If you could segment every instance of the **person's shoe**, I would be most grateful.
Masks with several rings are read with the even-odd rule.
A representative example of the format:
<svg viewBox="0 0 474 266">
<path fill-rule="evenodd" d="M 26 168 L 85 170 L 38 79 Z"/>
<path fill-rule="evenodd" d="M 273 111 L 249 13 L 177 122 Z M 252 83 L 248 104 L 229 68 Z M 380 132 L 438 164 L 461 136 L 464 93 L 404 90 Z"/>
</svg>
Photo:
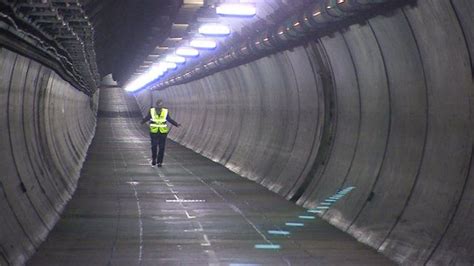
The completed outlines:
<svg viewBox="0 0 474 266">
<path fill-rule="evenodd" d="M 156 163 L 156 161 L 152 161 L 151 166 L 154 167 L 155 167 Z"/>
<path fill-rule="evenodd" d="M 157 165 L 158 167 L 162 167 L 162 163 L 158 163 Z"/>
</svg>

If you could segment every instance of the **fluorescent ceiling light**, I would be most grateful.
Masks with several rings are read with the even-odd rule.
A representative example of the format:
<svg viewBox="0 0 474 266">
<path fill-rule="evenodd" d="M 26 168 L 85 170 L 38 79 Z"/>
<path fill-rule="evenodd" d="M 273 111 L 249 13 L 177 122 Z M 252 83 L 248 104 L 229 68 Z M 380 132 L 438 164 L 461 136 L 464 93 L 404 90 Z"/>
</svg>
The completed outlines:
<svg viewBox="0 0 474 266">
<path fill-rule="evenodd" d="M 199 55 L 199 51 L 196 49 L 192 47 L 181 47 L 177 49 L 175 53 L 178 55 L 186 57 L 195 57 Z"/>
<path fill-rule="evenodd" d="M 202 49 L 213 49 L 217 47 L 217 42 L 211 39 L 194 39 L 190 42 L 190 46 L 195 48 Z"/>
<path fill-rule="evenodd" d="M 184 57 L 177 55 L 168 55 L 167 57 L 166 55 L 165 61 L 174 63 L 178 63 L 180 64 L 185 63 L 186 59 Z"/>
<path fill-rule="evenodd" d="M 197 5 L 203 6 L 202 5 L 204 4 L 204 0 L 184 0 L 184 2 L 183 0 L 184 4 Z"/>
<path fill-rule="evenodd" d="M 214 23 L 208 23 L 210 24 L 205 24 L 200 27 L 198 31 L 199 31 L 200 34 L 207 35 L 223 36 L 231 34 L 230 33 L 230 29 L 228 26 L 220 24 Z"/>
<path fill-rule="evenodd" d="M 160 62 L 160 65 L 167 69 L 175 69 L 177 68 L 177 64 L 176 63 L 163 61 L 164 62 Z"/>
<path fill-rule="evenodd" d="M 144 87 L 148 84 L 164 75 L 165 72 L 169 69 L 174 69 L 178 66 L 174 63 L 168 62 L 161 62 L 158 64 L 153 66 L 146 72 L 139 76 L 131 82 L 130 83 L 126 85 L 125 90 L 131 92 L 133 92 L 143 88 Z"/>
<path fill-rule="evenodd" d="M 167 71 L 167 68 L 161 64 L 160 63 L 156 65 L 155 65 L 151 68 L 150 68 L 149 72 L 155 74 L 153 75 L 158 75 L 162 74 Z"/>
<path fill-rule="evenodd" d="M 149 83 L 156 79 L 156 75 L 150 72 L 146 72 L 148 73 L 143 74 L 135 79 L 135 80 L 128 84 L 125 88 L 126 91 L 133 92 L 138 90 L 142 88 Z"/>
<path fill-rule="evenodd" d="M 165 71 L 158 71 L 153 74 L 153 75 L 155 79 L 157 79 L 164 75 Z"/>
<path fill-rule="evenodd" d="M 219 5 L 216 9 L 216 13 L 220 15 L 235 16 L 252 16 L 256 15 L 256 9 L 255 5 L 250 4 L 234 3 L 226 3 Z"/>
</svg>

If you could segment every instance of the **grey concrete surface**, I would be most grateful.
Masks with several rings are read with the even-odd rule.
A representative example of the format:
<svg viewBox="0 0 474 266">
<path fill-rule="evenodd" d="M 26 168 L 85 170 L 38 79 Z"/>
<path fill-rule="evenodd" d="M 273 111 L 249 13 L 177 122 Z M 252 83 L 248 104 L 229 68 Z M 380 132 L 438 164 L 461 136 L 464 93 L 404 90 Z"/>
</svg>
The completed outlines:
<svg viewBox="0 0 474 266">
<path fill-rule="evenodd" d="M 12 52 L 4 48 L 0 48 L 0 149 L 1 153 L 0 168 L 0 265 L 21 265 L 35 252 L 59 218 L 64 206 L 74 192 L 82 163 L 95 129 L 95 115 L 98 97 L 91 99 L 60 78 L 55 72 L 34 61 Z"/>
<path fill-rule="evenodd" d="M 301 215 L 314 215 L 303 208 L 253 182 L 198 154 L 173 142 L 168 142 L 163 168 L 152 168 L 149 161 L 149 138 L 146 127 L 139 124 L 141 116 L 134 116 L 136 108 L 127 115 L 117 109 L 115 116 L 99 116 L 96 134 L 88 153 L 74 197 L 68 204 L 59 222 L 27 265 L 343 265 L 393 265 L 387 258 L 345 234 L 321 219 L 302 219 Z M 110 100 L 125 99 L 121 88 L 109 89 L 107 93 L 101 90 L 101 103 Z M 255 246 L 260 244 L 269 245 L 279 245 L 280 249 L 260 249 Z M 271 235 L 268 230 L 286 230 L 290 235 Z M 303 227 L 291 227 L 284 224 L 288 222 L 304 223 Z"/>
<path fill-rule="evenodd" d="M 305 207 L 315 208 L 334 191 L 349 186 L 356 187 L 353 192 L 320 216 L 364 243 L 380 251 L 398 263 L 408 265 L 470 265 L 474 264 L 474 229 L 469 221 L 474 219 L 472 182 L 473 126 L 473 96 L 472 39 L 474 28 L 472 21 L 473 8 L 472 1 L 426 0 L 371 19 L 300 47 L 286 51 L 185 84 L 154 92 L 136 95 L 143 111 L 149 106 L 150 98 L 164 98 L 179 121 L 189 126 L 183 130 L 172 132 L 171 137 L 178 142 L 285 197 Z"/>
<path fill-rule="evenodd" d="M 102 88 L 100 130 L 83 168 L 87 150 L 95 131 L 98 94 L 90 99 L 49 68 L 0 46 L 0 265 L 22 265 L 39 249 L 31 265 L 148 264 L 289 264 L 389 264 L 376 250 L 402 265 L 474 265 L 474 208 L 473 139 L 474 129 L 473 66 L 474 6 L 472 0 L 419 0 L 414 4 L 351 26 L 325 37 L 295 48 L 164 91 L 143 92 L 136 96 L 138 107 L 117 88 Z M 215 162 L 211 162 L 176 144 L 170 144 L 165 168 L 158 170 L 147 166 L 147 137 L 135 123 L 157 97 L 164 98 L 174 118 L 185 126 L 169 134 L 172 139 Z M 319 215 L 317 219 L 306 221 L 304 228 L 283 227 L 288 220 L 298 221 L 302 213 Z M 257 244 L 279 243 L 282 248 L 277 251 L 255 249 Z M 289 237 L 266 235 L 273 228 L 292 230 Z M 81 168 L 82 176 L 77 193 L 64 214 L 65 205 L 75 192 Z M 177 198 L 205 200 L 206 202 L 165 202 Z M 40 246 L 63 214 L 63 218 L 44 244 Z M 356 243 L 352 237 L 372 248 Z M 339 229 L 329 226 L 321 218 Z"/>
</svg>

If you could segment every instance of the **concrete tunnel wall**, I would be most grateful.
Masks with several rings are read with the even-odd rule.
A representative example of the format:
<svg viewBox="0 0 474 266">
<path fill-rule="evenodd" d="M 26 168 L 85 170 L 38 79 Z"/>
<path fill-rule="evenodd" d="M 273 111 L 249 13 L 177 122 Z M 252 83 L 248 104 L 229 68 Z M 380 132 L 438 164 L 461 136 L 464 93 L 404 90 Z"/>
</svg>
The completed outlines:
<svg viewBox="0 0 474 266">
<path fill-rule="evenodd" d="M 0 168 L 0 265 L 21 265 L 33 254 L 57 221 L 66 203 L 74 193 L 82 164 L 95 130 L 98 95 L 91 98 L 76 89 L 48 67 L 4 48 L 0 47 L 0 149 L 1 153 Z"/>
<path fill-rule="evenodd" d="M 474 2 L 469 0 L 424 0 L 387 14 L 375 17 L 361 25 L 356 25 L 296 48 L 276 54 L 182 85 L 174 86 L 162 91 L 140 93 L 137 98 L 143 114 L 157 97 L 165 99 L 173 118 L 183 124 L 183 128 L 171 130 L 170 137 L 178 142 L 285 197 L 310 209 L 339 189 L 350 186 L 357 188 L 321 216 L 326 220 L 399 263 L 408 265 L 435 264 L 473 265 L 474 261 L 474 204 L 473 141 L 473 79 L 472 60 L 474 53 Z"/>
</svg>

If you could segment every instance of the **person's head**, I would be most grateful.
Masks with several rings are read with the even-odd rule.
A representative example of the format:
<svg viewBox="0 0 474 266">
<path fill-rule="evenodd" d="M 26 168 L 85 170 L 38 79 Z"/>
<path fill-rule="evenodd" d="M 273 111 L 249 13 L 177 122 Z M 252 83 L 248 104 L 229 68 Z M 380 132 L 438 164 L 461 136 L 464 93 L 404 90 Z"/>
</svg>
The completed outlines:
<svg viewBox="0 0 474 266">
<path fill-rule="evenodd" d="M 163 106 L 163 101 L 161 99 L 157 99 L 159 100 L 156 100 L 155 104 L 155 108 L 162 108 Z"/>
</svg>

